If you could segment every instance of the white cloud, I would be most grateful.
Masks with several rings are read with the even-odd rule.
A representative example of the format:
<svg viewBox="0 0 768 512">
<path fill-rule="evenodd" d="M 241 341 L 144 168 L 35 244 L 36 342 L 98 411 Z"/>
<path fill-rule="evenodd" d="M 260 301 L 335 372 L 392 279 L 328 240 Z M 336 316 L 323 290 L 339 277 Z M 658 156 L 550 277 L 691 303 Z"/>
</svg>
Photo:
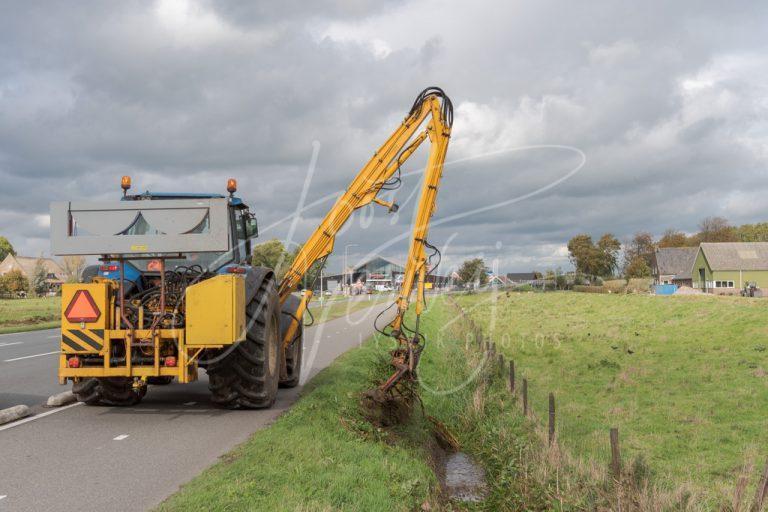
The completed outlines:
<svg viewBox="0 0 768 512">
<path fill-rule="evenodd" d="M 589 48 L 589 59 L 592 64 L 607 65 L 615 65 L 626 59 L 635 57 L 640 54 L 640 50 L 637 44 L 630 40 L 620 40 L 609 44 L 587 45 Z"/>
</svg>

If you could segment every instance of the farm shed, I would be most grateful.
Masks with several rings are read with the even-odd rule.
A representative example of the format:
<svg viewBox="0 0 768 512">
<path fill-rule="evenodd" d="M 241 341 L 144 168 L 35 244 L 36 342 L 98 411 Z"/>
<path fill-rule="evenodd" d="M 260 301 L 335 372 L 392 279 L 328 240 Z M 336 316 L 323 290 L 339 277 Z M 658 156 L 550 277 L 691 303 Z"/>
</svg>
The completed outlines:
<svg viewBox="0 0 768 512">
<path fill-rule="evenodd" d="M 701 243 L 692 268 L 693 287 L 709 293 L 726 294 L 737 294 L 748 282 L 756 283 L 758 288 L 768 288 L 768 242 L 735 243 Z"/>
<path fill-rule="evenodd" d="M 678 248 L 659 248 L 654 253 L 652 263 L 652 267 L 655 283 L 653 283 L 659 285 L 668 284 L 674 284 L 678 286 L 692 286 L 692 282 L 691 273 L 699 248 L 695 247 L 682 247 Z"/>
</svg>

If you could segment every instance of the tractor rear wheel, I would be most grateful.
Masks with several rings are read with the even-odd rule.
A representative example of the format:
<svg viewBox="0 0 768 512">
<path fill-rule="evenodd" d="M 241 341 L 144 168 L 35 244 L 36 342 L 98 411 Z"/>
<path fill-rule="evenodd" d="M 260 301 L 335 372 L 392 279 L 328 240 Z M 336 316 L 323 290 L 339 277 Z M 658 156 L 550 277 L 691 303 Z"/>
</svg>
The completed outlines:
<svg viewBox="0 0 768 512">
<path fill-rule="evenodd" d="M 87 405 L 108 406 L 129 406 L 138 404 L 146 393 L 146 386 L 136 390 L 133 386 L 133 379 L 124 377 L 116 377 L 114 378 L 90 378 L 82 380 L 73 384 L 72 391 L 78 401 L 86 403 Z"/>
<path fill-rule="evenodd" d="M 268 278 L 263 281 L 255 295 L 246 308 L 246 339 L 229 348 L 214 361 L 208 364 L 209 388 L 212 394 L 212 401 L 218 405 L 233 409 L 245 409 L 266 408 L 272 406 L 276 400 L 280 368 L 279 359 L 280 352 L 279 315 L 279 306 L 278 297 L 273 278 Z"/>
<path fill-rule="evenodd" d="M 293 341 L 285 350 L 285 357 L 282 359 L 283 363 L 283 370 L 281 373 L 281 379 L 279 383 L 280 387 L 287 388 L 291 388 L 295 387 L 299 384 L 301 371 L 303 348 L 303 325 L 299 325 L 297 332 Z"/>
</svg>

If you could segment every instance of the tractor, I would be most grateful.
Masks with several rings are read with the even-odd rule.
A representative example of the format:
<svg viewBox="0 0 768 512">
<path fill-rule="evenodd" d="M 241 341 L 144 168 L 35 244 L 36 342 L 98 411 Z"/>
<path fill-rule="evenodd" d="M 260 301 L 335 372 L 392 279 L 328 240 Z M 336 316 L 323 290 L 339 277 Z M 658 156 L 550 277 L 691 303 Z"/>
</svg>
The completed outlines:
<svg viewBox="0 0 768 512">
<path fill-rule="evenodd" d="M 59 362 L 59 383 L 73 382 L 72 391 L 78 400 L 90 405 L 123 406 L 137 404 L 147 392 L 147 384 L 188 383 L 197 380 L 200 367 L 206 369 L 213 402 L 227 408 L 263 408 L 273 405 L 279 387 L 294 387 L 300 383 L 303 345 L 303 316 L 312 297 L 312 286 L 298 294 L 300 282 L 315 264 L 323 265 L 334 246 L 336 235 L 356 210 L 373 203 L 395 213 L 399 205 L 379 198 L 379 192 L 395 190 L 402 182 L 401 167 L 423 142 L 429 141 L 430 149 L 415 214 L 406 267 L 394 307 L 394 320 L 376 330 L 397 342 L 392 354 L 393 374 L 377 390 L 387 394 L 399 385 L 416 382 L 416 368 L 426 340 L 418 328 L 430 276 L 439 262 L 439 250 L 428 242 L 429 223 L 434 211 L 453 120 L 452 102 L 439 87 L 430 87 L 420 92 L 402 123 L 361 169 L 299 251 L 279 284 L 272 269 L 250 265 L 251 242 L 258 234 L 256 218 L 238 196 L 236 179 L 227 180 L 226 194 L 166 193 L 147 192 L 130 195 L 131 177 L 121 179 L 122 200 L 105 202 L 69 201 L 51 203 L 51 246 L 53 255 L 98 256 L 98 264 L 87 267 L 80 282 L 62 286 L 61 352 Z M 403 320 L 415 291 L 415 328 L 409 328 Z"/>
</svg>

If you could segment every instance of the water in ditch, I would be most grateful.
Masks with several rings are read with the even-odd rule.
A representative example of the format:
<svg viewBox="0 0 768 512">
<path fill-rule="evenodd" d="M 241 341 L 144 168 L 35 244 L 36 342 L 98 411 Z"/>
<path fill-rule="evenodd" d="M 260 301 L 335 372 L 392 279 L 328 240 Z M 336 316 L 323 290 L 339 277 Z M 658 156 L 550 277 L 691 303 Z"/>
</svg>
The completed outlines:
<svg viewBox="0 0 768 512">
<path fill-rule="evenodd" d="M 487 492 L 485 480 L 485 475 L 483 469 L 472 461 L 472 459 L 462 452 L 454 452 L 447 455 L 445 463 L 445 490 L 449 498 L 453 500 L 467 502 L 478 502 L 483 500 Z"/>
</svg>

